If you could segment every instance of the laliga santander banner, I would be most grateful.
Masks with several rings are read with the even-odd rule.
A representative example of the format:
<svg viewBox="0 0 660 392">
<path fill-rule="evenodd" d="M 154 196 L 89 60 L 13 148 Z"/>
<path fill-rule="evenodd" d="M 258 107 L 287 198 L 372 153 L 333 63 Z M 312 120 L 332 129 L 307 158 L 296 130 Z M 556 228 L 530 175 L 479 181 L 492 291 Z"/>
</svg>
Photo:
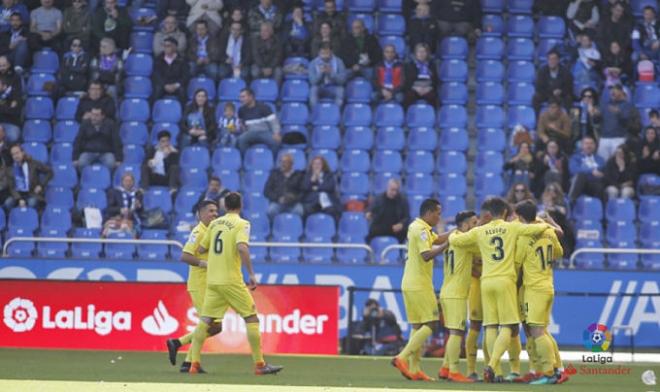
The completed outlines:
<svg viewBox="0 0 660 392">
<path fill-rule="evenodd" d="M 193 330 L 199 320 L 183 283 L 73 282 L 51 281 L 1 280 L 0 305 L 3 310 L 3 321 L 0 325 L 0 346 L 11 347 L 166 351 L 165 340 L 170 337 L 179 337 Z M 313 286 L 265 285 L 252 292 L 257 306 L 264 353 L 338 354 L 338 311 L 339 288 L 335 286 Z M 204 352 L 249 352 L 243 319 L 230 310 L 224 317 L 222 333 L 205 342 Z"/>
</svg>

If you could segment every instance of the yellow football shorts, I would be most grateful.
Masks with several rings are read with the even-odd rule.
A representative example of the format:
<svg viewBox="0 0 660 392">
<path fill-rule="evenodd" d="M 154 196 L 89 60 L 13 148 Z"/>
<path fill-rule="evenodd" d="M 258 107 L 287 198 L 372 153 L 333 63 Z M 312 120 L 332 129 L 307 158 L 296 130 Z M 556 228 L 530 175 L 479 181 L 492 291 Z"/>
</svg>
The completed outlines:
<svg viewBox="0 0 660 392">
<path fill-rule="evenodd" d="M 203 301 L 202 315 L 216 319 L 222 319 L 230 306 L 239 315 L 244 318 L 257 314 L 256 306 L 248 288 L 244 285 L 207 285 L 206 294 Z"/>
<path fill-rule="evenodd" d="M 439 315 L 437 298 L 435 294 L 432 290 L 404 290 L 403 293 L 404 304 L 406 309 L 407 317 L 408 322 L 412 324 L 420 324 L 439 320 Z"/>
<path fill-rule="evenodd" d="M 451 298 L 440 298 L 444 321 L 445 328 L 462 331 L 466 328 L 467 312 L 467 299 Z"/>
<path fill-rule="evenodd" d="M 550 318 L 554 299 L 554 294 L 541 292 L 527 289 L 524 294 L 524 305 L 526 312 L 526 324 L 533 326 L 548 326 L 550 322 Z"/>
<path fill-rule="evenodd" d="M 468 303 L 470 315 L 470 320 L 479 322 L 483 321 L 483 311 L 481 299 L 481 294 L 480 279 L 472 276 L 469 290 Z"/>
<path fill-rule="evenodd" d="M 484 280 L 482 277 L 481 284 L 481 293 L 483 308 L 483 326 L 496 325 L 507 325 L 520 323 L 516 286 L 514 282 L 508 279 L 490 278 Z"/>
<path fill-rule="evenodd" d="M 198 315 L 199 315 L 203 308 L 204 300 L 205 296 L 206 286 L 195 289 L 189 289 L 188 292 L 191 299 L 193 305 Z"/>
</svg>

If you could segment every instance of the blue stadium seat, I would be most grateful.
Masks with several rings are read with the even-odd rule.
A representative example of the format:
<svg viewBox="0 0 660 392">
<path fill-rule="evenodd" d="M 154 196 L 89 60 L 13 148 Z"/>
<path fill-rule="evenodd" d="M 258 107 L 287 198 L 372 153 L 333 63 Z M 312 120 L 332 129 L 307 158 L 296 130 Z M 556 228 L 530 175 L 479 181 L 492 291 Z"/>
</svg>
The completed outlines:
<svg viewBox="0 0 660 392">
<path fill-rule="evenodd" d="M 580 196 L 576 201 L 572 211 L 572 217 L 576 220 L 583 220 L 587 219 L 599 221 L 603 219 L 603 207 L 602 202 L 598 199 L 586 196 Z"/>
<path fill-rule="evenodd" d="M 240 179 L 239 175 L 237 171 L 224 169 L 214 172 L 221 180 L 224 187 L 228 189 L 235 190 L 240 189 Z"/>
<path fill-rule="evenodd" d="M 348 15 L 346 25 L 349 32 L 351 28 L 352 22 L 357 19 L 359 19 L 363 21 L 365 27 L 370 33 L 374 33 L 375 22 L 373 14 L 369 13 L 353 13 Z M 337 10 L 341 9 L 338 3 Z"/>
<path fill-rule="evenodd" d="M 371 167 L 370 159 L 367 151 L 361 150 L 345 150 L 341 158 L 340 163 L 340 167 L 342 171 L 347 172 L 361 172 L 365 173 L 369 171 Z"/>
<path fill-rule="evenodd" d="M 390 251 L 386 254 L 384 259 L 381 259 L 381 254 L 383 250 L 387 247 L 391 245 L 398 245 L 399 243 L 397 239 L 393 237 L 385 236 L 379 236 L 372 239 L 370 245 L 374 251 L 375 257 L 378 263 L 383 264 L 394 264 L 401 263 L 401 250 L 396 250 Z"/>
<path fill-rule="evenodd" d="M 310 61 L 304 57 L 300 57 L 292 56 L 285 58 L 283 66 L 284 68 L 291 67 L 299 67 L 303 69 L 309 69 L 309 65 Z M 308 76 L 306 72 L 287 72 L 284 76 L 284 80 L 299 80 L 306 81 L 308 80 Z M 307 16 L 305 16 L 305 20 L 308 20 Z"/>
<path fill-rule="evenodd" d="M 167 187 L 159 187 L 151 186 L 144 194 L 143 204 L 146 210 L 154 209 L 155 208 L 160 208 L 166 215 L 172 211 L 172 200 L 171 195 Z"/>
<path fill-rule="evenodd" d="M 504 182 L 500 174 L 492 173 L 485 173 L 480 176 L 475 178 L 475 194 L 477 198 L 481 198 L 485 196 L 489 196 L 492 195 L 496 196 L 500 196 L 504 193 L 505 189 Z"/>
<path fill-rule="evenodd" d="M 105 244 L 105 252 L 106 258 L 112 259 L 123 260 L 129 260 L 133 259 L 136 250 L 136 246 L 132 244 Z M 114 239 L 121 239 L 126 240 L 133 239 L 130 235 L 124 232 L 117 232 L 115 233 L 111 233 L 107 238 Z"/>
<path fill-rule="evenodd" d="M 263 170 L 268 171 L 272 169 L 274 165 L 272 151 L 268 148 L 263 145 L 256 145 L 249 148 L 245 153 L 243 164 L 244 169 L 248 171 L 253 170 Z"/>
<path fill-rule="evenodd" d="M 404 111 L 402 106 L 396 103 L 384 103 L 379 105 L 376 109 L 374 119 L 374 125 L 377 127 L 390 127 L 392 126 L 397 127 L 402 125 L 404 120 Z"/>
<path fill-rule="evenodd" d="M 130 40 L 130 45 L 134 52 L 138 53 L 153 54 L 153 33 L 148 31 L 136 31 L 131 33 Z"/>
<path fill-rule="evenodd" d="M 541 16 L 537 24 L 537 36 L 542 39 L 545 38 L 563 39 L 565 32 L 565 27 L 564 18 L 557 16 Z"/>
<path fill-rule="evenodd" d="M 309 98 L 309 90 L 310 92 L 309 83 L 305 80 L 293 79 L 291 80 L 285 80 L 280 91 L 280 98 L 282 102 L 307 102 Z"/>
<path fill-rule="evenodd" d="M 450 104 L 456 104 L 463 105 L 467 104 L 468 98 L 468 92 L 466 83 L 462 82 L 448 82 L 442 84 L 438 92 L 439 98 L 441 103 L 445 105 Z"/>
<path fill-rule="evenodd" d="M 194 145 L 195 146 L 189 146 L 184 148 L 181 152 L 180 160 L 179 165 L 184 169 L 193 167 L 205 170 L 205 169 L 209 168 L 211 163 L 210 160 L 208 148 Z"/>
<path fill-rule="evenodd" d="M 29 97 L 26 101 L 25 108 L 25 119 L 36 119 L 51 120 L 54 114 L 54 109 L 53 102 L 50 98 L 41 96 L 37 96 L 33 97 Z"/>
<path fill-rule="evenodd" d="M 199 198 L 202 193 L 196 189 L 185 187 L 178 191 L 174 203 L 174 210 L 179 214 L 192 214 L 192 210 L 196 205 Z"/>
<path fill-rule="evenodd" d="M 323 157 L 326 161 L 331 171 L 336 171 L 339 166 L 339 160 L 337 154 L 335 150 L 327 149 L 320 149 L 314 150 L 308 155 L 307 161 L 310 162 L 314 158 L 318 156 Z"/>
<path fill-rule="evenodd" d="M 501 83 L 497 82 L 482 82 L 477 85 L 476 102 L 479 105 L 501 105 L 504 100 L 505 91 L 504 87 Z"/>
<path fill-rule="evenodd" d="M 638 19 L 643 16 L 643 9 L 648 6 L 653 7 L 657 12 L 658 8 L 658 4 L 656 0 L 631 0 L 631 6 L 632 12 L 634 17 Z"/>
<path fill-rule="evenodd" d="M 59 121 L 74 120 L 79 101 L 79 98 L 75 97 L 62 97 L 57 101 L 55 117 Z"/>
<path fill-rule="evenodd" d="M 502 62 L 497 60 L 482 60 L 477 62 L 476 77 L 478 82 L 485 82 L 489 81 L 496 82 L 500 82 L 504 79 L 505 70 L 504 66 Z"/>
<path fill-rule="evenodd" d="M 79 127 L 78 123 L 74 121 L 58 121 L 55 125 L 53 132 L 53 141 L 56 143 L 73 143 L 77 135 Z"/>
<path fill-rule="evenodd" d="M 492 105 L 486 105 L 484 106 L 478 106 L 476 114 L 476 126 L 479 128 L 503 128 L 505 124 L 505 114 L 503 110 L 500 106 Z"/>
<path fill-rule="evenodd" d="M 532 107 L 526 106 L 509 106 L 508 113 L 508 124 L 509 128 L 513 128 L 517 125 L 524 125 L 528 129 L 535 129 L 536 123 L 536 116 L 534 111 Z"/>
<path fill-rule="evenodd" d="M 618 198 L 614 199 L 609 199 L 606 205 L 605 214 L 607 221 L 611 222 L 618 221 L 623 221 L 632 222 L 636 220 L 636 211 L 634 202 L 630 199 L 624 198 Z"/>
<path fill-rule="evenodd" d="M 379 43 L 383 49 L 386 45 L 390 45 L 394 46 L 396 53 L 400 59 L 406 58 L 408 49 L 406 45 L 406 42 L 402 36 L 394 35 L 388 35 L 379 37 Z"/>
<path fill-rule="evenodd" d="M 468 75 L 468 66 L 466 62 L 462 60 L 456 59 L 452 59 L 450 60 L 442 61 L 440 65 L 438 74 L 441 81 L 444 82 L 449 82 L 453 81 L 458 82 L 466 82 Z"/>
<path fill-rule="evenodd" d="M 443 59 L 455 59 L 466 60 L 468 53 L 468 44 L 466 39 L 462 37 L 454 36 L 450 36 L 443 39 L 440 44 L 440 57 Z"/>
<path fill-rule="evenodd" d="M 170 99 L 160 99 L 155 102 L 153 106 L 152 114 L 152 118 L 154 122 L 165 122 L 176 123 L 180 121 L 182 116 L 182 110 L 181 105 L 178 100 Z"/>
<path fill-rule="evenodd" d="M 535 51 L 535 47 L 533 42 L 531 39 L 523 38 L 517 38 L 515 39 L 510 39 L 507 44 L 507 56 L 510 61 L 522 60 L 529 61 L 533 59 Z"/>
<path fill-rule="evenodd" d="M 302 149 L 292 148 L 281 148 L 278 152 L 276 162 L 280 162 L 281 157 L 286 154 L 292 155 L 294 170 L 305 171 L 307 166 L 306 156 Z"/>
<path fill-rule="evenodd" d="M 449 195 L 450 196 L 441 197 L 440 201 L 442 206 L 442 216 L 445 221 L 454 223 L 456 214 L 462 211 L 466 210 L 465 197 Z"/>
<path fill-rule="evenodd" d="M 342 114 L 342 124 L 347 127 L 364 126 L 370 126 L 372 121 L 372 113 L 371 108 L 368 104 L 360 103 L 350 103 L 344 106 L 344 110 Z"/>
<path fill-rule="evenodd" d="M 404 184 L 405 193 L 409 195 L 417 195 L 430 196 L 433 192 L 433 179 L 432 175 L 423 173 L 415 173 L 408 176 Z"/>
<path fill-rule="evenodd" d="M 33 63 L 31 69 L 31 73 L 47 73 L 54 74 L 58 71 L 59 67 L 59 58 L 56 52 L 47 48 L 36 52 L 32 55 L 33 59 Z M 22 22 L 26 23 L 29 21 L 24 21 Z"/>
<path fill-rule="evenodd" d="M 131 165 L 123 163 L 115 169 L 113 178 L 112 179 L 112 185 L 116 187 L 121 184 L 121 178 L 124 174 L 129 173 L 133 175 L 136 184 L 139 184 L 141 179 L 141 165 Z"/>
<path fill-rule="evenodd" d="M 269 171 L 265 170 L 257 170 L 259 169 L 245 172 L 242 178 L 242 185 L 243 191 L 248 192 L 263 192 L 265 184 L 267 180 L 269 175 Z"/>
<path fill-rule="evenodd" d="M 25 152 L 34 159 L 44 163 L 48 162 L 48 151 L 46 145 L 42 143 L 34 142 L 27 142 L 22 144 L 22 147 Z"/>
<path fill-rule="evenodd" d="M 148 122 L 150 115 L 149 103 L 143 99 L 139 99 L 133 98 L 131 99 L 126 99 L 121 102 L 119 116 L 120 120 L 124 122 L 131 122 L 135 121 L 140 122 Z"/>
<path fill-rule="evenodd" d="M 482 35 L 484 36 L 499 37 L 503 36 L 505 31 L 505 27 L 504 22 L 501 15 L 497 14 L 487 14 L 482 16 Z"/>
<path fill-rule="evenodd" d="M 168 131 L 171 136 L 171 144 L 175 146 L 177 145 L 177 139 L 180 132 L 179 126 L 175 123 L 165 122 L 157 122 L 152 125 L 150 136 L 151 145 L 155 146 L 158 142 L 157 136 L 160 131 Z"/>
<path fill-rule="evenodd" d="M 129 55 L 124 64 L 124 70 L 127 76 L 139 76 L 150 77 L 152 72 L 153 66 L 153 59 L 151 55 L 143 53 L 135 53 Z"/>
<path fill-rule="evenodd" d="M 220 81 L 218 87 L 218 99 L 221 101 L 238 101 L 240 93 L 240 91 L 246 87 L 245 81 L 239 78 L 225 78 Z"/>
<path fill-rule="evenodd" d="M 636 87 L 634 97 L 635 106 L 638 108 L 660 108 L 660 87 L 654 84 L 648 84 L 638 84 Z"/>
<path fill-rule="evenodd" d="M 306 103 L 295 102 L 283 103 L 280 113 L 280 120 L 283 125 L 306 125 L 309 117 L 309 112 L 308 107 Z"/>
<path fill-rule="evenodd" d="M 157 260 L 161 261 L 167 258 L 169 250 L 167 245 L 148 245 L 142 244 L 137 247 L 138 258 L 146 260 Z M 147 240 L 167 240 L 167 230 L 143 230 L 139 238 Z"/>
<path fill-rule="evenodd" d="M 213 153 L 212 160 L 212 165 L 213 169 L 217 172 L 221 170 L 232 170 L 237 171 L 241 168 L 242 164 L 240 152 L 236 148 L 230 147 L 221 147 L 216 149 Z"/>
<path fill-rule="evenodd" d="M 363 244 L 368 231 L 368 223 L 363 213 L 353 212 L 344 212 L 341 217 L 339 222 L 338 237 L 338 242 L 343 243 L 352 243 Z M 355 264 L 364 263 L 367 257 L 367 250 L 359 249 L 353 249 L 339 248 L 335 251 L 338 262 L 346 264 Z"/>
<path fill-rule="evenodd" d="M 306 243 L 325 243 L 332 242 L 333 238 L 336 234 L 335 221 L 333 217 L 327 214 L 321 213 L 311 214 L 306 218 L 304 234 Z M 329 248 L 304 248 L 303 253 L 305 261 L 320 263 L 331 263 L 333 255 L 333 249 Z"/>
<path fill-rule="evenodd" d="M 454 173 L 459 174 L 464 174 L 467 170 L 467 161 L 464 153 L 459 151 L 443 151 L 437 156 L 435 168 L 437 173 L 442 174 Z"/>
<path fill-rule="evenodd" d="M 477 141 L 477 149 L 480 151 L 488 151 L 488 150 L 500 152 L 504 150 L 506 146 L 506 137 L 505 133 L 502 129 L 496 128 L 483 128 L 478 130 Z"/>
<path fill-rule="evenodd" d="M 102 245 L 99 243 L 77 243 L 73 242 L 71 246 L 71 253 L 74 258 L 81 258 L 94 259 L 98 258 L 102 250 Z M 74 228 L 73 238 L 92 238 L 96 239 L 101 238 L 101 234 L 100 229 Z"/>
<path fill-rule="evenodd" d="M 408 201 L 410 214 L 413 215 L 418 214 L 422 203 L 426 198 L 426 196 L 420 195 L 407 195 L 407 199 Z"/>
<path fill-rule="evenodd" d="M 430 127 L 434 126 L 436 119 L 434 107 L 425 103 L 419 102 L 408 107 L 406 114 L 405 125 L 410 128 L 426 127 Z"/>
<path fill-rule="evenodd" d="M 208 176 L 205 169 L 200 168 L 196 167 L 190 167 L 186 168 L 180 168 L 180 179 L 183 187 L 198 190 L 202 190 L 206 188 L 208 183 Z"/>
<path fill-rule="evenodd" d="M 399 127 L 384 127 L 378 129 L 376 135 L 376 141 L 375 145 L 377 149 L 398 150 L 402 150 L 405 145 L 405 137 L 403 129 Z"/>
<path fill-rule="evenodd" d="M 440 138 L 440 147 L 441 151 L 466 151 L 469 146 L 469 139 L 467 130 L 463 128 L 455 127 L 447 128 L 442 130 Z"/>
<path fill-rule="evenodd" d="M 344 148 L 349 149 L 357 149 L 370 150 L 374 143 L 374 135 L 372 129 L 369 127 L 347 127 L 345 131 L 342 144 Z"/>
<path fill-rule="evenodd" d="M 377 150 L 374 154 L 372 162 L 372 168 L 375 173 L 399 173 L 401 170 L 403 165 L 401 155 L 398 151 L 386 150 Z"/>
<path fill-rule="evenodd" d="M 507 28 L 507 34 L 509 38 L 516 38 L 520 37 L 525 38 L 531 38 L 533 34 L 534 30 L 534 22 L 530 15 L 512 15 L 508 17 Z"/>
<path fill-rule="evenodd" d="M 406 28 L 406 24 L 405 20 L 402 15 L 398 14 L 388 13 L 379 13 L 377 21 L 377 27 L 378 25 L 377 34 L 381 36 L 392 35 L 401 36 L 405 34 Z"/>
<path fill-rule="evenodd" d="M 563 40 L 554 38 L 541 38 L 539 42 L 536 47 L 535 54 L 535 61 L 537 61 L 540 66 L 547 64 L 547 55 L 550 51 L 556 47 L 561 47 L 563 44 Z"/>
<path fill-rule="evenodd" d="M 408 134 L 407 142 L 407 146 L 409 150 L 422 150 L 433 151 L 436 149 L 438 142 L 438 135 L 435 129 L 431 126 L 429 127 L 422 127 L 410 128 Z"/>
<path fill-rule="evenodd" d="M 189 100 L 192 100 L 196 91 L 201 90 L 199 89 L 206 91 L 209 101 L 215 100 L 216 96 L 216 86 L 214 80 L 203 76 L 199 76 L 190 80 L 187 87 L 187 95 Z"/>
<path fill-rule="evenodd" d="M 142 164 L 145 159 L 145 151 L 143 147 L 139 145 L 128 144 L 124 144 L 122 149 L 123 151 L 123 162 L 130 164 Z"/>
<path fill-rule="evenodd" d="M 50 207 L 56 207 L 66 209 L 70 209 L 74 206 L 73 194 L 72 190 L 68 188 L 58 187 L 48 187 L 45 194 L 46 204 Z"/>
<path fill-rule="evenodd" d="M 639 220 L 643 223 L 660 222 L 660 197 L 656 196 L 646 196 L 640 198 L 639 213 Z"/>
<path fill-rule="evenodd" d="M 124 89 L 124 94 L 123 94 L 125 98 L 132 98 L 147 99 L 151 96 L 153 91 L 151 79 L 147 77 L 141 76 L 132 76 L 125 78 L 123 83 Z"/>
<path fill-rule="evenodd" d="M 296 214 L 279 214 L 274 217 L 273 222 L 272 233 L 274 242 L 298 242 L 303 233 L 303 223 L 301 217 Z M 273 262 L 296 262 L 300 256 L 300 249 L 296 247 L 291 248 L 270 248 L 270 256 Z"/>
<path fill-rule="evenodd" d="M 52 206 L 47 206 L 42 215 L 41 220 L 41 229 L 46 230 L 51 228 L 60 229 L 64 231 L 70 230 L 72 226 L 71 219 L 71 215 L 68 209 Z"/>
<path fill-rule="evenodd" d="M 103 211 L 107 206 L 107 195 L 105 190 L 97 188 L 81 188 L 78 194 L 78 197 L 76 203 L 76 207 L 81 211 L 87 207 L 94 207 L 99 209 Z"/>
<path fill-rule="evenodd" d="M 275 102 L 279 95 L 279 90 L 276 81 L 273 79 L 262 78 L 260 79 L 256 79 L 251 82 L 250 87 L 254 91 L 255 97 L 258 101 Z"/>
<path fill-rule="evenodd" d="M 338 126 L 341 116 L 340 115 L 340 109 L 335 103 L 322 102 L 313 107 L 312 112 L 312 125 L 316 126 L 325 125 L 329 125 Z"/>
<path fill-rule="evenodd" d="M 402 9 L 402 0 L 378 0 L 378 2 L 377 9 L 382 12 L 401 13 Z"/>
<path fill-rule="evenodd" d="M 593 239 L 599 239 L 599 240 L 604 238 L 604 233 L 603 226 L 600 220 L 583 219 L 575 221 L 575 229 L 578 234 L 577 237 L 587 237 Z"/>
<path fill-rule="evenodd" d="M 392 179 L 401 180 L 399 171 L 395 173 L 391 172 L 374 172 L 372 178 L 370 190 L 373 195 L 380 193 L 386 189 L 388 181 Z"/>
<path fill-rule="evenodd" d="M 503 13 L 504 10 L 505 0 L 481 0 L 481 3 L 483 11 L 484 12 L 499 14 Z"/>
<path fill-rule="evenodd" d="M 609 223 L 606 230 L 606 238 L 610 247 L 623 248 L 634 248 L 637 240 L 637 230 L 635 226 L 632 222 L 620 221 Z M 623 269 L 628 268 L 635 268 L 638 260 L 638 256 L 633 254 L 631 255 L 621 254 L 619 255 L 609 255 L 608 260 L 610 267 Z"/>
<path fill-rule="evenodd" d="M 467 192 L 467 181 L 464 175 L 459 173 L 447 173 L 439 176 L 438 181 L 438 192 L 441 197 L 448 196 L 464 196 Z"/>
<path fill-rule="evenodd" d="M 642 174 L 639 178 L 637 184 L 637 194 L 641 196 L 645 196 L 644 188 L 651 187 L 655 187 L 660 186 L 660 176 L 652 174 Z"/>
<path fill-rule="evenodd" d="M 535 92 L 535 88 L 533 84 L 528 82 L 519 82 L 515 83 L 510 83 L 508 87 L 508 96 L 507 98 L 509 105 L 520 105 L 531 106 L 532 102 L 532 98 Z"/>
<path fill-rule="evenodd" d="M 405 171 L 408 173 L 432 173 L 434 170 L 434 158 L 433 154 L 427 151 L 419 150 L 417 151 L 412 151 L 407 154 L 405 162 Z"/>
<path fill-rule="evenodd" d="M 438 122 L 437 126 L 441 128 L 445 128 L 458 127 L 463 128 L 467 126 L 467 111 L 465 107 L 460 105 L 444 105 L 439 108 L 437 118 Z"/>
<path fill-rule="evenodd" d="M 42 242 L 38 244 L 37 250 L 40 257 L 49 258 L 65 258 L 69 247 L 68 243 L 60 242 Z M 60 229 L 51 227 L 52 228 L 42 228 L 40 233 L 40 237 L 52 238 L 54 237 L 58 238 L 67 237 L 65 230 Z"/>
<path fill-rule="evenodd" d="M 519 82 L 523 82 L 532 83 L 535 78 L 536 71 L 533 63 L 528 61 L 524 61 L 510 61 L 507 70 L 507 78 L 510 83 Z"/>
<path fill-rule="evenodd" d="M 535 0 L 508 0 L 507 6 L 509 13 L 516 14 L 532 14 L 532 7 Z"/>
<path fill-rule="evenodd" d="M 369 192 L 369 179 L 368 174 L 361 172 L 344 172 L 341 177 L 339 187 L 343 202 L 354 199 L 365 200 Z"/>
<path fill-rule="evenodd" d="M 50 162 L 52 165 L 67 164 L 72 164 L 73 146 L 71 143 L 56 143 L 52 145 L 50 157 Z"/>
<path fill-rule="evenodd" d="M 501 60 L 503 56 L 504 52 L 504 43 L 500 38 L 496 37 L 489 36 L 485 36 L 478 39 L 476 46 L 476 56 L 477 60 L 484 60 L 488 59 L 497 60 Z"/>
<path fill-rule="evenodd" d="M 244 196 L 244 209 L 246 216 L 263 216 L 267 213 L 269 201 L 262 193 L 251 193 Z"/>
<path fill-rule="evenodd" d="M 144 122 L 134 121 L 129 122 L 125 122 L 120 125 L 119 134 L 123 144 L 130 144 L 143 146 L 147 143 L 148 137 L 148 132 L 146 124 Z"/>
<path fill-rule="evenodd" d="M 10 231 L 14 231 L 15 236 L 32 236 L 33 232 L 38 228 L 39 224 L 37 212 L 36 210 L 30 207 L 17 207 L 10 210 L 7 226 Z"/>
<path fill-rule="evenodd" d="M 605 260 L 605 255 L 601 253 L 583 253 L 576 256 L 575 262 L 577 267 L 585 269 L 600 269 L 604 268 Z M 589 240 L 578 240 L 576 244 L 576 249 L 589 248 L 602 248 L 603 244 L 599 241 Z"/>
<path fill-rule="evenodd" d="M 317 127 L 314 127 L 312 131 L 311 146 L 314 149 L 337 149 L 340 145 L 341 141 L 341 137 L 340 132 L 338 127 L 334 126 L 321 126 Z"/>
<path fill-rule="evenodd" d="M 49 184 L 50 186 L 63 187 L 73 189 L 78 183 L 78 179 L 76 171 L 72 165 L 61 164 L 52 167 L 53 171 L 53 178 Z"/>
<path fill-rule="evenodd" d="M 498 151 L 488 151 L 484 150 L 477 153 L 475 161 L 475 175 L 478 176 L 487 172 L 493 172 L 497 173 L 501 171 L 504 163 L 504 159 L 502 153 Z"/>
<path fill-rule="evenodd" d="M 655 221 L 642 223 L 640 227 L 640 237 L 641 247 L 652 249 L 660 249 L 660 221 Z M 660 255 L 656 254 L 649 254 L 647 255 L 642 255 L 641 258 L 642 265 L 647 269 L 656 271 L 660 270 Z"/>
<path fill-rule="evenodd" d="M 52 132 L 50 122 L 43 120 L 26 120 L 23 125 L 23 131 L 22 133 L 23 141 L 27 142 L 31 142 L 48 143 L 51 139 Z"/>
<path fill-rule="evenodd" d="M 155 28 L 155 20 L 157 20 L 157 15 L 154 7 L 146 8 L 148 7 L 144 7 L 136 8 L 139 6 L 134 3 L 132 7 L 128 8 L 128 14 L 131 19 L 133 23 L 133 31 L 140 31 L 153 32 Z M 141 20 L 151 20 L 152 22 L 148 24 L 142 24 L 138 22 Z"/>
<path fill-rule="evenodd" d="M 80 184 L 81 188 L 92 188 L 105 189 L 109 188 L 111 184 L 110 179 L 110 172 L 105 166 L 96 164 L 97 165 L 93 165 L 87 166 L 82 170 Z"/>
</svg>

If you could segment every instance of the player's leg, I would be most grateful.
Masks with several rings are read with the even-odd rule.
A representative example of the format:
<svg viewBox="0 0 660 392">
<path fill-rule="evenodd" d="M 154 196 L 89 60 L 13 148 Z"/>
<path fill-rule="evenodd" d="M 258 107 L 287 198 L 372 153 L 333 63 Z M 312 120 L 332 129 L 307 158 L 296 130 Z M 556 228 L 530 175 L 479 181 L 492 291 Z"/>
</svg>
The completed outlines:
<svg viewBox="0 0 660 392">
<path fill-rule="evenodd" d="M 433 324 L 438 319 L 439 315 L 436 297 L 434 291 L 403 291 L 404 302 L 409 322 L 417 331 L 411 336 L 406 345 L 398 355 L 392 359 L 391 364 L 400 371 L 403 376 L 411 380 L 415 378 L 413 373 L 411 373 L 407 361 L 412 354 L 419 355 L 418 350 L 421 350 L 424 344 L 433 332 Z"/>
<path fill-rule="evenodd" d="M 501 327 L 492 348 L 490 361 L 489 363 L 490 371 L 494 372 L 496 381 L 502 376 L 501 363 L 501 358 L 508 349 L 511 343 L 511 338 L 517 333 L 519 326 L 519 309 L 517 305 L 517 291 L 514 283 L 502 280 L 494 280 L 491 284 L 495 285 L 493 290 L 495 294 L 496 309 L 498 323 Z"/>
<path fill-rule="evenodd" d="M 478 380 L 478 376 L 476 372 L 476 363 L 478 347 L 478 340 L 482 324 L 483 316 L 481 297 L 480 280 L 477 278 L 473 277 L 471 283 L 469 292 L 468 303 L 470 318 L 470 326 L 466 340 L 467 373 L 469 377 L 475 380 Z"/>
<path fill-rule="evenodd" d="M 510 373 L 505 379 L 508 381 L 512 381 L 520 376 L 521 372 L 520 367 L 520 355 L 522 351 L 521 338 L 520 340 L 519 327 L 517 331 L 513 331 L 510 344 L 507 351 L 508 352 L 510 367 Z"/>
<path fill-rule="evenodd" d="M 493 359 L 493 354 L 498 335 L 498 329 L 500 321 L 498 313 L 498 286 L 501 282 L 491 279 L 485 280 L 481 279 L 481 294 L 483 314 L 484 336 L 484 351 L 488 351 L 489 357 L 484 368 L 484 382 L 493 382 L 495 377 L 495 370 L 490 366 Z"/>
<path fill-rule="evenodd" d="M 199 322 L 193 333 L 192 345 L 190 349 L 191 355 L 191 364 L 189 372 L 192 374 L 204 372 L 201 367 L 201 351 L 204 341 L 207 337 L 215 335 L 221 332 L 222 328 L 221 321 L 228 307 L 228 303 L 220 291 L 219 286 L 213 285 L 207 287 L 203 301 L 203 305 Z"/>
<path fill-rule="evenodd" d="M 526 297 L 526 301 L 529 308 L 529 313 L 528 322 L 539 359 L 541 369 L 543 376 L 537 380 L 533 381 L 532 384 L 554 384 L 559 380 L 555 373 L 554 363 L 555 361 L 554 347 L 548 333 L 546 335 L 546 328 L 549 321 L 549 310 L 551 309 L 552 297 L 551 295 L 536 292 Z"/>
<path fill-rule="evenodd" d="M 462 299 L 442 299 L 441 302 L 445 321 L 445 325 L 449 330 L 449 337 L 446 345 L 445 354 L 445 358 L 449 371 L 447 379 L 450 381 L 462 383 L 471 383 L 475 381 L 463 375 L 460 371 L 459 367 L 462 338 L 463 338 L 467 315 L 466 312 L 467 308 L 466 300 Z"/>
<path fill-rule="evenodd" d="M 191 332 L 176 339 L 168 339 L 166 343 L 167 344 L 169 359 L 172 365 L 176 365 L 176 356 L 179 348 L 192 342 L 193 332 Z M 203 291 L 195 290 L 188 290 L 189 295 L 198 315 L 201 310 L 201 305 L 203 301 Z M 182 372 L 185 367 L 185 372 L 188 371 L 190 363 L 190 351 L 189 349 L 182 367 Z"/>
</svg>

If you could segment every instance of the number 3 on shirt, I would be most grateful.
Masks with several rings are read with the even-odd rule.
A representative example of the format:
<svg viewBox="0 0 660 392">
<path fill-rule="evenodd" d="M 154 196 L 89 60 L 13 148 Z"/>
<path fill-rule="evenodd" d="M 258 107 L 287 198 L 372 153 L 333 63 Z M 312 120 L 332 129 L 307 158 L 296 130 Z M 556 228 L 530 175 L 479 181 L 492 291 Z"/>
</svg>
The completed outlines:
<svg viewBox="0 0 660 392">
<path fill-rule="evenodd" d="M 223 243 L 221 237 L 222 231 L 219 231 L 216 236 L 214 240 L 214 253 L 217 254 L 221 254 L 223 250 Z"/>
<path fill-rule="evenodd" d="M 503 260 L 505 256 L 503 246 L 504 246 L 504 242 L 502 238 L 498 236 L 491 238 L 490 243 L 491 245 L 495 246 L 495 250 L 496 252 L 491 254 L 492 259 L 495 261 L 499 261 Z"/>
</svg>

